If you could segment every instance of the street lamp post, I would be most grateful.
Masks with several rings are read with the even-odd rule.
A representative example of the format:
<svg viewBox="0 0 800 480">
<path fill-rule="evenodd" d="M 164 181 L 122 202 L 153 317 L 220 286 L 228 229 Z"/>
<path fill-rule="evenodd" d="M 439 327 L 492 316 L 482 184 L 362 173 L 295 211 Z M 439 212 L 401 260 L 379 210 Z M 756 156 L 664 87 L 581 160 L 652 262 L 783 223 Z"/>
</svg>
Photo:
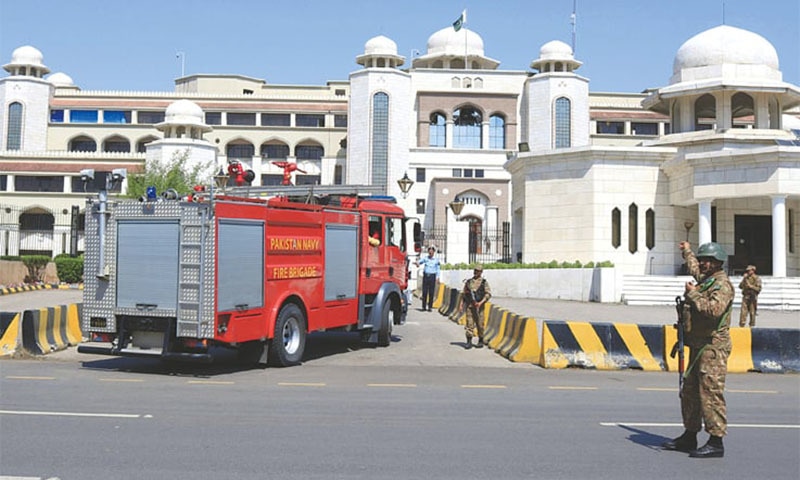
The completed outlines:
<svg viewBox="0 0 800 480">
<path fill-rule="evenodd" d="M 224 192 L 227 185 L 230 176 L 226 174 L 221 166 L 219 171 L 213 178 L 214 182 L 214 186 L 218 189 Z"/>
<path fill-rule="evenodd" d="M 406 199 L 411 188 L 415 182 L 409 178 L 406 171 L 403 177 L 399 180 L 397 182 L 401 191 L 403 198 Z"/>
<path fill-rule="evenodd" d="M 456 197 L 449 205 L 451 209 L 456 217 L 456 221 L 457 220 L 464 206 L 464 202 L 460 200 Z"/>
</svg>

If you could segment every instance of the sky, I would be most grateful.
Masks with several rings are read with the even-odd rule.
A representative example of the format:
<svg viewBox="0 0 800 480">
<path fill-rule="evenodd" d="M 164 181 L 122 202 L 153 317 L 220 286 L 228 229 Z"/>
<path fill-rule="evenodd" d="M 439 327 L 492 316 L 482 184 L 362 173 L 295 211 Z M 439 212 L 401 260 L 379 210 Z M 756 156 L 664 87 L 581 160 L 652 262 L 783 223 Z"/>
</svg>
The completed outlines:
<svg viewBox="0 0 800 480">
<path fill-rule="evenodd" d="M 502 70 L 528 71 L 543 44 L 556 39 L 572 45 L 571 12 L 577 3 L 575 57 L 584 64 L 576 73 L 589 78 L 592 92 L 636 92 L 668 85 L 675 53 L 686 40 L 707 29 L 723 24 L 750 30 L 765 37 L 777 50 L 784 81 L 800 86 L 800 0 L 321 0 L 0 0 L 0 65 L 10 62 L 13 50 L 27 44 L 42 51 L 45 65 L 53 72 L 67 73 L 82 90 L 174 91 L 174 80 L 184 74 L 236 74 L 264 80 L 269 84 L 322 85 L 329 81 L 347 80 L 350 73 L 361 68 L 354 62 L 368 40 L 382 34 L 395 42 L 408 67 L 415 51 L 426 53 L 428 37 L 442 28 L 448 28 L 466 10 L 466 28 L 481 35 L 486 56 L 499 61 Z"/>
</svg>

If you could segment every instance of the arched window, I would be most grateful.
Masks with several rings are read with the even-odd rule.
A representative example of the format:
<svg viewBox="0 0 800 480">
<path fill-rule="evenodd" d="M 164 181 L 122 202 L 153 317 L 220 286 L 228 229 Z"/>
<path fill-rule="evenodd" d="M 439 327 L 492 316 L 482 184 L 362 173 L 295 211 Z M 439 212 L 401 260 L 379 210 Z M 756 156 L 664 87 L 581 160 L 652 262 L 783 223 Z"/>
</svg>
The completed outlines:
<svg viewBox="0 0 800 480">
<path fill-rule="evenodd" d="M 125 138 L 121 136 L 113 136 L 113 137 L 106 139 L 103 146 L 103 152 L 122 152 L 126 153 L 130 152 L 130 142 Z"/>
<path fill-rule="evenodd" d="M 89 137 L 85 136 L 80 136 L 70 141 L 69 146 L 69 151 L 76 152 L 93 152 L 97 151 L 97 146 L 95 141 Z"/>
<path fill-rule="evenodd" d="M 489 126 L 489 149 L 505 149 L 505 118 L 501 115 L 497 114 L 490 117 Z"/>
<path fill-rule="evenodd" d="M 445 116 L 438 112 L 433 112 L 430 117 L 429 132 L 429 147 L 446 147 L 446 121 Z"/>
<path fill-rule="evenodd" d="M 388 185 L 388 149 L 389 127 L 389 98 L 387 94 L 383 92 L 378 92 L 373 97 L 371 133 L 372 131 L 372 176 L 371 180 L 373 185 Z"/>
<path fill-rule="evenodd" d="M 571 103 L 569 99 L 565 97 L 560 97 L 555 100 L 555 148 L 567 148 L 571 146 Z"/>
<path fill-rule="evenodd" d="M 629 217 L 628 222 L 629 230 L 628 234 L 629 246 L 629 252 L 633 253 L 637 252 L 638 248 L 638 208 L 636 204 L 632 203 L 629 207 Z"/>
<path fill-rule="evenodd" d="M 297 161 L 304 160 L 320 160 L 324 155 L 324 147 L 317 145 L 302 145 L 302 144 L 295 147 L 295 154 Z"/>
<path fill-rule="evenodd" d="M 737 92 L 731 97 L 732 121 L 734 122 L 733 127 L 743 128 L 747 125 L 752 125 L 754 122 L 750 119 L 745 117 L 751 117 L 755 114 L 754 101 L 750 95 L 742 92 Z M 736 119 L 740 119 L 738 123 Z"/>
<path fill-rule="evenodd" d="M 646 245 L 649 250 L 653 249 L 655 245 L 655 211 L 652 209 L 647 209 L 645 218 L 646 222 Z"/>
<path fill-rule="evenodd" d="M 12 102 L 8 108 L 8 124 L 6 146 L 6 150 L 21 150 L 22 125 L 22 104 L 18 102 Z"/>
<path fill-rule="evenodd" d="M 274 143 L 272 144 L 262 144 L 260 153 L 262 158 L 271 159 L 277 159 L 284 160 L 289 156 L 290 152 L 289 146 L 281 143 Z"/>
<path fill-rule="evenodd" d="M 709 94 L 704 94 L 695 101 L 694 131 L 709 130 L 714 128 L 714 123 L 716 120 L 716 100 L 714 96 Z"/>
<path fill-rule="evenodd" d="M 149 136 L 144 138 L 143 138 L 137 142 L 136 147 L 136 152 L 139 153 L 145 153 L 146 151 L 146 145 L 157 140 L 158 140 L 158 138 L 154 136 Z"/>
<path fill-rule="evenodd" d="M 241 142 L 239 143 L 232 143 L 227 145 L 226 150 L 226 154 L 229 160 L 238 159 L 251 160 L 255 153 L 254 146 L 250 143 Z"/>
<path fill-rule="evenodd" d="M 482 136 L 481 132 L 483 119 L 481 112 L 470 106 L 465 106 L 455 111 L 453 115 L 454 126 L 453 143 L 453 148 L 465 148 L 478 149 L 482 148 Z"/>
<path fill-rule="evenodd" d="M 612 209 L 611 222 L 611 241 L 612 245 L 616 250 L 621 244 L 621 211 L 617 208 Z"/>
</svg>

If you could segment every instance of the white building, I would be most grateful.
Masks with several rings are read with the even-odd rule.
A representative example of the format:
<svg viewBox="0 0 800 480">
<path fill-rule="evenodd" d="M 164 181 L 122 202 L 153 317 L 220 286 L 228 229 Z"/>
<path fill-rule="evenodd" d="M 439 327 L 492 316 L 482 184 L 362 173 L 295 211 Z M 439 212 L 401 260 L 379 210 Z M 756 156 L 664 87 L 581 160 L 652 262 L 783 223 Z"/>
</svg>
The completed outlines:
<svg viewBox="0 0 800 480">
<path fill-rule="evenodd" d="M 473 30 L 445 28 L 430 35 L 425 52 L 408 60 L 398 53 L 396 43 L 383 35 L 368 40 L 349 79 L 320 86 L 282 86 L 239 75 L 193 74 L 177 79 L 174 92 L 84 92 L 64 73 L 49 74 L 40 52 L 29 45 L 15 49 L 0 87 L 0 254 L 17 254 L 21 237 L 31 233 L 29 218 L 50 217 L 50 244 L 40 249 L 55 254 L 65 251 L 63 226 L 72 206 L 84 204 L 78 175 L 82 168 L 141 170 L 145 162 L 192 145 L 200 163 L 213 159 L 218 167 L 236 159 L 256 173 L 255 185 L 278 183 L 283 174 L 273 161 L 297 163 L 294 183 L 383 185 L 410 214 L 422 220 L 428 243 L 438 246 L 449 263 L 480 261 L 612 261 L 625 274 L 674 274 L 680 263 L 674 244 L 688 237 L 693 243 L 716 239 L 730 252 L 734 269 L 753 262 L 763 274 L 799 276 L 800 149 L 791 130 L 800 124 L 800 89 L 782 81 L 776 50 L 760 35 L 723 25 L 690 38 L 675 55 L 674 74 L 665 87 L 644 93 L 593 93 L 567 43 L 547 41 L 532 58 L 530 69 L 506 70 L 485 52 L 483 39 Z M 396 181 L 407 175 L 415 182 L 405 197 Z M 450 206 L 463 206 L 456 216 Z"/>
</svg>

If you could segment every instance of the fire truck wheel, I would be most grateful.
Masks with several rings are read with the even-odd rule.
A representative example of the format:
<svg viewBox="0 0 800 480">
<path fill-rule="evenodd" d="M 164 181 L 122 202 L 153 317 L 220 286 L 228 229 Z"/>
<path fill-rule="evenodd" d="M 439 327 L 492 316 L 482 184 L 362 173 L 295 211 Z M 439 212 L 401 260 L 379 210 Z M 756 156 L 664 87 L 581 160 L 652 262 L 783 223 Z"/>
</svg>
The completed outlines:
<svg viewBox="0 0 800 480">
<path fill-rule="evenodd" d="M 383 305 L 381 316 L 381 325 L 378 334 L 377 342 L 379 347 L 384 347 L 389 346 L 391 342 L 391 338 L 393 319 L 391 318 L 393 313 L 392 310 L 391 300 L 386 300 Z"/>
<path fill-rule="evenodd" d="M 275 328 L 275 334 L 271 341 L 269 349 L 269 361 L 270 365 L 284 367 L 299 364 L 302 359 L 304 351 L 306 338 L 305 319 L 301 309 L 296 305 L 291 303 L 284 306 L 281 310 L 276 321 Z"/>
</svg>

